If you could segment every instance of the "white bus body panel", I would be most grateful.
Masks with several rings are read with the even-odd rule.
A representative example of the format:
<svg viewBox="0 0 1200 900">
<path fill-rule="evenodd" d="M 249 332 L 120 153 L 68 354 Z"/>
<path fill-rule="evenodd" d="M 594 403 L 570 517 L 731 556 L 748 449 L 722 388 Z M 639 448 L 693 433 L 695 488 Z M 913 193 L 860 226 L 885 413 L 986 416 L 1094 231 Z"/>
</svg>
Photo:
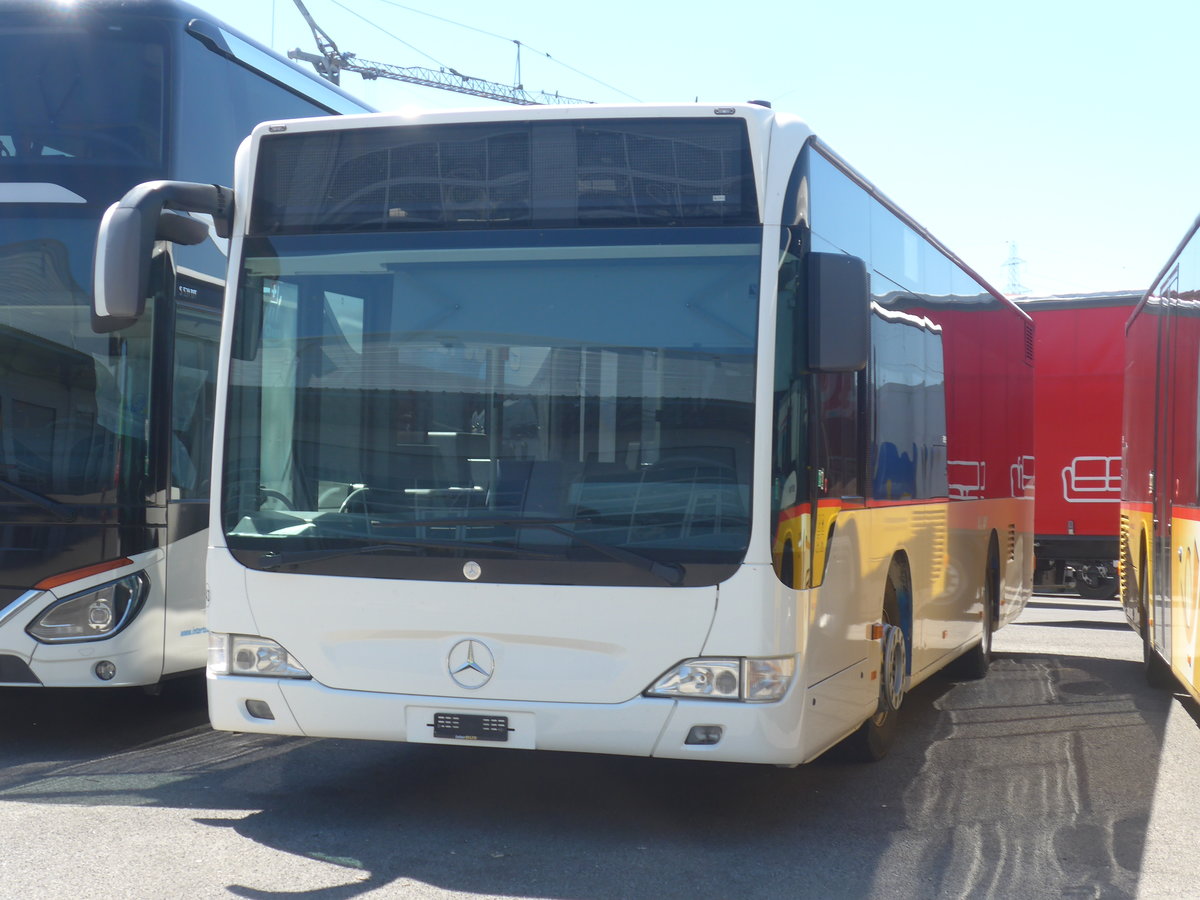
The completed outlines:
<svg viewBox="0 0 1200 900">
<path fill-rule="evenodd" d="M 716 587 L 672 589 L 432 582 L 356 579 L 245 570 L 229 554 L 216 550 L 210 563 L 209 580 L 212 591 L 242 590 L 258 631 L 248 632 L 279 641 L 319 683 L 333 689 L 469 699 L 473 702 L 515 700 L 541 702 L 620 703 L 636 696 L 674 663 L 700 654 L 714 615 Z M 485 686 L 472 690 L 461 687 L 450 677 L 448 659 L 453 646 L 469 637 L 484 642 L 494 655 L 495 673 Z M 243 623 L 224 621 L 218 612 L 209 623 L 213 632 L 239 632 Z M 230 593 L 222 594 L 222 609 L 230 606 Z"/>
<path fill-rule="evenodd" d="M 204 529 L 167 545 L 167 571 L 171 588 L 170 602 L 166 607 L 164 629 L 164 656 L 162 670 L 163 676 L 187 672 L 198 672 L 204 665 L 207 647 L 206 606 L 204 589 L 206 557 L 208 542 L 208 529 Z"/>
</svg>

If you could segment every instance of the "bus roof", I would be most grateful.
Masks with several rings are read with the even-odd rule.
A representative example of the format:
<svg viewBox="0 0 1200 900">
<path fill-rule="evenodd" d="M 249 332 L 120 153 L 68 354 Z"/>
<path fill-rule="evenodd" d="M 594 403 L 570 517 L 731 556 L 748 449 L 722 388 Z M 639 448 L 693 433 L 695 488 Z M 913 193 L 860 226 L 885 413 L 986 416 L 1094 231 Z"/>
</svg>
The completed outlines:
<svg viewBox="0 0 1200 900">
<path fill-rule="evenodd" d="M 334 111 L 341 112 L 355 111 L 372 112 L 373 107 L 348 92 L 295 63 L 254 39 L 185 0 L 78 0 L 68 5 L 48 3 L 44 0 L 0 0 L 0 15 L 13 12 L 37 15 L 50 21 L 58 17 L 64 24 L 81 17 L 115 15 L 154 18 L 176 22 L 213 51 Z"/>
</svg>

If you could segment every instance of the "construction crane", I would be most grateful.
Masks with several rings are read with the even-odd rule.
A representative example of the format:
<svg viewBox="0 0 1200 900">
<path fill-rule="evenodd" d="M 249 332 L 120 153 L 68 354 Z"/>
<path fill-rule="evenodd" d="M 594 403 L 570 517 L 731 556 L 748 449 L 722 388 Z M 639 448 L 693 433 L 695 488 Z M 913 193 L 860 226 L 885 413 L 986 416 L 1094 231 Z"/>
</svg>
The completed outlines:
<svg viewBox="0 0 1200 900">
<path fill-rule="evenodd" d="M 566 97 L 556 93 L 526 91 L 522 85 L 509 86 L 464 75 L 450 67 L 437 70 L 420 67 L 405 67 L 359 59 L 355 54 L 340 51 L 331 37 L 318 25 L 301 0 L 293 0 L 312 32 L 319 53 L 312 53 L 296 49 L 288 52 L 289 58 L 311 63 L 319 74 L 335 84 L 339 84 L 341 71 L 357 72 L 365 80 L 384 78 L 520 105 L 585 104 L 589 101 Z"/>
</svg>

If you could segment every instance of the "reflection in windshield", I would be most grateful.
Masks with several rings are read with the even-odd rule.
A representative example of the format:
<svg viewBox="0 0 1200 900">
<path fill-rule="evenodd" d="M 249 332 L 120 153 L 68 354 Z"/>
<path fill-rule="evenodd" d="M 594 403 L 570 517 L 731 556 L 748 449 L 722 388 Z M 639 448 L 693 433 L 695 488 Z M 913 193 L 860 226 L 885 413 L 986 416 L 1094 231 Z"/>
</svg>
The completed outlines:
<svg viewBox="0 0 1200 900">
<path fill-rule="evenodd" d="M 373 553 L 398 549 L 479 550 L 485 541 L 488 551 L 515 554 L 523 551 L 514 544 L 518 533 L 524 529 L 546 529 L 609 558 L 647 572 L 669 584 L 682 584 L 684 569 L 676 564 L 665 564 L 622 547 L 612 546 L 591 540 L 576 526 L 589 524 L 588 520 L 499 519 L 471 516 L 440 521 L 419 520 L 409 523 L 392 523 L 390 527 L 429 530 L 470 528 L 471 540 L 390 539 L 385 542 L 349 548 L 309 551 L 269 551 L 260 558 L 259 565 L 266 569 L 273 569 L 290 563 L 334 558 L 341 555 Z M 342 536 L 331 531 L 329 536 L 362 538 L 362 531 L 353 528 Z M 553 558 L 550 554 L 529 552 L 526 548 L 525 555 Z"/>
<path fill-rule="evenodd" d="M 163 47 L 111 31 L 94 34 L 57 27 L 52 29 L 16 28 L 0 32 L 0 82 L 7 86 L 0 94 L 0 167 L 8 160 L 25 161 L 50 158 L 158 164 L 162 157 Z"/>
<path fill-rule="evenodd" d="M 242 348 L 232 372 L 224 513 L 231 546 L 281 552 L 344 548 L 346 543 L 433 542 L 428 553 L 578 552 L 647 570 L 667 583 L 679 583 L 677 564 L 739 560 L 747 544 L 758 265 L 758 229 L 705 229 L 703 243 L 692 232 L 656 231 L 657 242 L 589 246 L 595 231 L 556 235 L 558 246 L 478 247 L 479 235 L 441 237 L 444 247 L 317 256 L 289 253 L 303 238 L 250 242 L 241 311 L 256 314 L 257 346 Z M 609 230 L 604 241 L 628 240 L 631 233 Z"/>
<path fill-rule="evenodd" d="M 90 267 L 94 224 L 85 219 L 48 222 L 44 219 L 0 220 L 0 239 L 40 231 L 59 234 L 71 241 L 43 238 L 11 240 L 0 247 L 0 479 L 28 493 L 21 497 L 31 503 L 33 495 L 112 501 L 117 485 L 119 447 L 124 437 L 127 452 L 136 446 L 145 447 L 144 418 L 148 402 L 148 323 L 112 336 L 93 333 L 90 318 L 90 296 L 77 279 L 77 269 Z M 127 390 L 132 406 L 121 404 L 121 390 Z"/>
</svg>

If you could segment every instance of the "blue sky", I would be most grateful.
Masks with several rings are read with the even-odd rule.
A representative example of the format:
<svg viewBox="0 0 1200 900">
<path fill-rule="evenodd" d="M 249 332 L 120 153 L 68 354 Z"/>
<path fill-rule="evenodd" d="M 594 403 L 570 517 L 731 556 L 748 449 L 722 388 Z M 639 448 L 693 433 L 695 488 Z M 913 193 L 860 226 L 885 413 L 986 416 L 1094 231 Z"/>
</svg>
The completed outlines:
<svg viewBox="0 0 1200 900">
<path fill-rule="evenodd" d="M 1200 31 L 1200 2 L 1144 0 L 1133 6 L 1108 0 L 1009 0 L 1005 4 L 939 0 L 842 0 L 835 2 L 756 0 L 607 0 L 601 3 L 392 0 L 305 0 L 311 13 L 344 52 L 396 65 L 452 68 L 506 85 L 515 82 L 518 40 L 523 85 L 599 102 L 770 99 L 776 108 L 796 113 L 853 165 L 1002 291 L 1010 286 L 1010 245 L 1020 258 L 1019 281 L 1032 295 L 1146 288 L 1200 211 L 1200 119 L 1193 94 L 1197 79 L 1188 40 Z M 283 53 L 292 48 L 315 49 L 310 32 L 291 0 L 191 0 L 198 6 Z M 454 93 L 345 74 L 342 86 L 381 108 L 496 105 Z"/>
</svg>

